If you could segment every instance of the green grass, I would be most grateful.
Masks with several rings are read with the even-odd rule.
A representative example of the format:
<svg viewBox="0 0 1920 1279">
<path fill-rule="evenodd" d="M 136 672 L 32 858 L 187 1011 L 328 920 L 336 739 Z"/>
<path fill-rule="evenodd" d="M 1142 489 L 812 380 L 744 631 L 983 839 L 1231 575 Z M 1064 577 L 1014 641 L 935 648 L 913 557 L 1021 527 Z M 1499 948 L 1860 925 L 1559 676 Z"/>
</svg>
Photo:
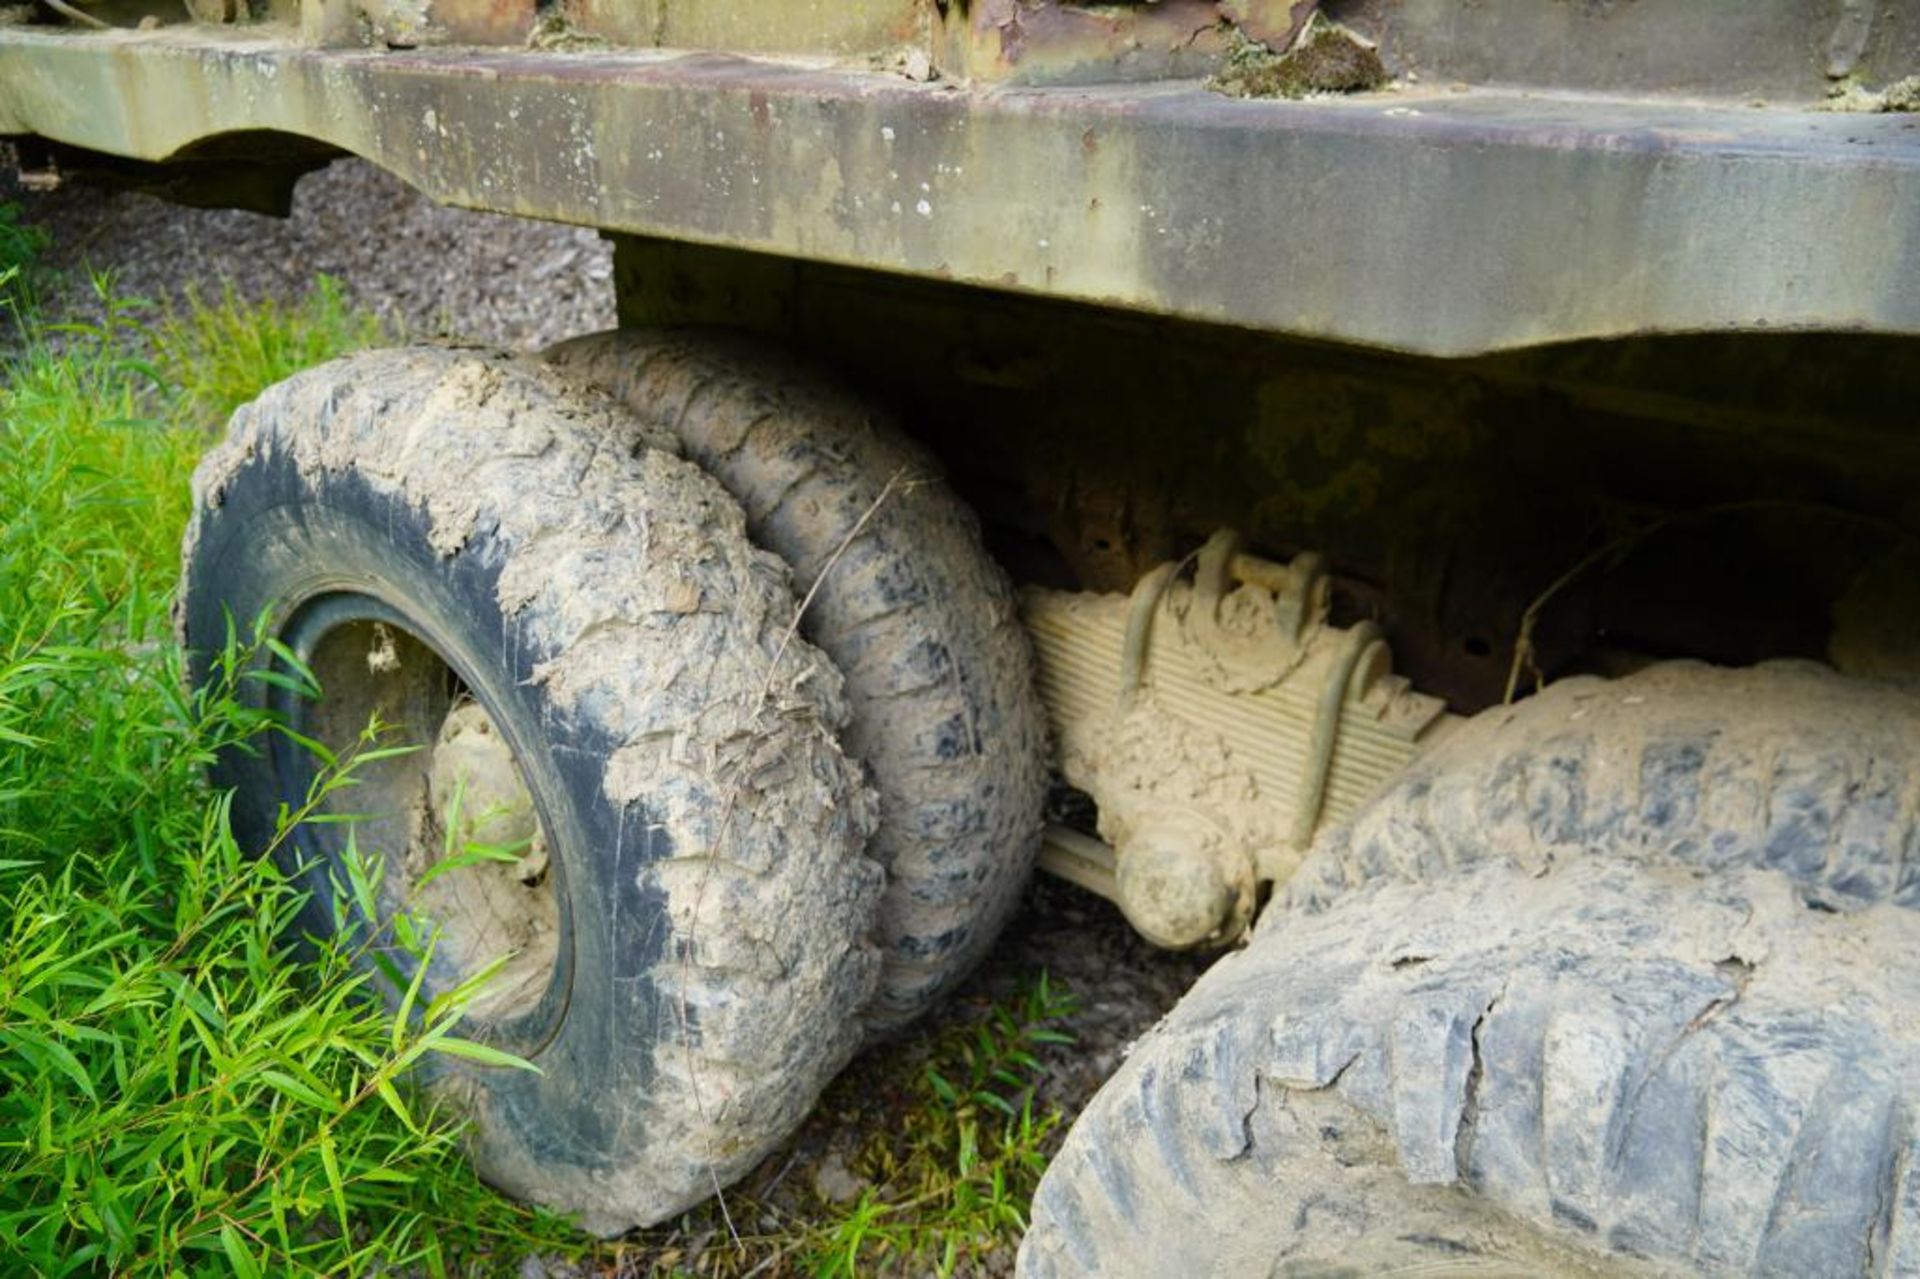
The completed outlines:
<svg viewBox="0 0 1920 1279">
<path fill-rule="evenodd" d="M 1051 1152 L 1064 1132 L 1065 1116 L 1037 1096 L 1045 1054 L 1071 1042 L 1059 1027 L 1075 1009 L 1074 1000 L 1039 972 L 998 1002 L 977 998 L 935 1014 L 932 1026 L 856 1061 L 828 1090 L 805 1130 L 724 1198 L 631 1242 L 627 1258 L 640 1272 L 709 1275 L 913 1276 L 1006 1271 L 1027 1223 L 1027 1208 Z M 807 1171 L 824 1153 L 831 1149 L 844 1174 L 839 1187 L 824 1187 Z"/>
<path fill-rule="evenodd" d="M 961 1023 L 933 1039 L 907 1093 L 903 1125 L 875 1128 L 849 1167 L 853 1175 L 871 1183 L 848 1209 L 812 1224 L 793 1248 L 813 1274 L 851 1276 L 875 1271 L 950 1274 L 1015 1245 L 1027 1226 L 1027 1208 L 1063 1122 L 1061 1113 L 1035 1100 L 1045 1046 L 1069 1043 L 1057 1024 L 1075 1009 L 1072 999 L 1051 986 L 1043 972 L 1009 1004 L 991 1006 L 976 1020 Z M 868 1097 L 881 1081 L 855 1072 L 841 1089 L 861 1088 Z M 882 1056 L 863 1073 L 892 1074 L 896 1061 Z"/>
<path fill-rule="evenodd" d="M 212 299 L 190 291 L 185 306 L 169 312 L 155 329 L 164 378 L 180 399 L 178 414 L 199 423 L 224 423 L 238 406 L 251 400 L 264 387 L 342 353 L 391 340 L 375 317 L 353 308 L 335 282 L 322 275 L 308 295 L 295 301 L 242 302 L 228 284 Z"/>
<path fill-rule="evenodd" d="M 42 228 L 21 221 L 18 206 L 0 201 L 0 313 L 31 305 L 30 289 L 36 260 L 47 246 L 48 236 Z"/>
<path fill-rule="evenodd" d="M 216 751 L 275 731 L 235 695 L 254 643 L 236 635 L 211 686 L 189 693 L 168 621 L 192 468 L 234 407 L 292 371 L 391 337 L 324 279 L 299 300 L 250 305 L 227 291 L 163 312 L 102 293 L 103 323 L 53 324 L 36 314 L 33 260 L 45 239 L 0 205 L 0 304 L 14 314 L 14 346 L 0 354 L 0 1250 L 8 1274 L 506 1274 L 529 1251 L 624 1273 L 787 1274 L 949 1273 L 1010 1252 L 1062 1117 L 1035 1101 L 1035 1082 L 1069 1003 L 1041 977 L 1003 1004 L 976 1001 L 931 1030 L 854 1064 L 801 1135 L 724 1201 L 618 1244 L 598 1244 L 480 1184 L 461 1157 L 456 1119 L 424 1110 L 404 1076 L 428 1052 L 473 1053 L 456 1035 L 463 992 L 397 1022 L 365 989 L 365 957 L 323 944 L 316 955 L 288 949 L 288 926 L 301 900 L 263 849 L 239 847 L 203 770 Z M 858 1191 L 833 1202 L 779 1169 L 823 1141 L 839 1146 Z M 332 762 L 321 784 L 337 791 L 384 741 L 372 728 L 355 755 Z M 368 899 L 369 864 L 350 886 Z"/>
<path fill-rule="evenodd" d="M 428 1051 L 472 1052 L 455 1037 L 459 999 L 398 1022 L 364 994 L 360 957 L 323 946 L 316 958 L 290 955 L 287 925 L 300 899 L 266 856 L 234 843 L 223 798 L 207 790 L 202 771 L 215 750 L 271 730 L 236 698 L 232 675 L 190 695 L 167 621 L 191 468 L 223 411 L 292 369 L 377 338 L 378 330 L 324 285 L 301 302 L 264 308 L 196 301 L 148 328 L 130 305 L 109 301 L 101 326 L 49 326 L 26 314 L 0 388 L 0 905 L 0 1249 L 12 1273 L 255 1274 L 368 1272 L 378 1267 L 491 1270 L 526 1249 L 577 1254 L 581 1244 L 562 1223 L 504 1201 L 477 1182 L 460 1157 L 454 1124 L 416 1107 L 395 1084 Z M 329 788 L 352 784 L 352 757 L 325 774 Z M 243 671 L 248 646 L 234 643 L 221 669 Z"/>
</svg>

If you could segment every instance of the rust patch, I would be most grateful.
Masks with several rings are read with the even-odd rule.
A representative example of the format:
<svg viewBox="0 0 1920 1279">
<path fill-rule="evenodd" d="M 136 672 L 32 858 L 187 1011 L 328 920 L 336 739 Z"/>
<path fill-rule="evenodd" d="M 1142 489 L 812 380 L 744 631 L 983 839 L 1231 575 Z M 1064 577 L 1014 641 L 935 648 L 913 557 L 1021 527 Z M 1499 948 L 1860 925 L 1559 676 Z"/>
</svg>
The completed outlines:
<svg viewBox="0 0 1920 1279">
<path fill-rule="evenodd" d="M 994 81 L 1013 80 L 1030 83 L 1149 79 L 1181 74 L 1203 74 L 1220 52 L 1220 15 L 1216 0 L 1166 0 L 1144 5 L 1076 5 L 1037 0 L 980 0 L 964 13 L 965 70 L 974 79 Z M 1273 0 L 1252 0 L 1263 8 Z"/>
<path fill-rule="evenodd" d="M 524 41 L 533 27 L 535 16 L 535 0 L 434 0 L 430 10 L 430 20 L 450 43 L 505 44 Z"/>
<path fill-rule="evenodd" d="M 1274 52 L 1284 51 L 1290 46 L 1319 7 L 1319 0 L 1218 0 L 1218 9 L 1223 18 L 1234 25 L 1243 35 L 1264 45 Z"/>
<path fill-rule="evenodd" d="M 740 0 L 558 0 L 556 8 L 580 31 L 601 37 L 616 46 L 655 47 L 759 53 L 815 54 L 839 57 L 871 56 L 905 45 L 924 43 L 927 0 L 829 0 L 825 3 L 744 3 Z"/>
</svg>

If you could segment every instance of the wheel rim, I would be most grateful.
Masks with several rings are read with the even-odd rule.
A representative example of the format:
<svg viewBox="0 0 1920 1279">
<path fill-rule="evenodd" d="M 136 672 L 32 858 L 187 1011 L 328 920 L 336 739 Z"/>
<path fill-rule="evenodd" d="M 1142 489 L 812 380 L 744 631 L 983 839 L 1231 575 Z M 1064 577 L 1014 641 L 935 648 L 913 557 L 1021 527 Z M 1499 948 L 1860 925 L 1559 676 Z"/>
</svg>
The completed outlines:
<svg viewBox="0 0 1920 1279">
<path fill-rule="evenodd" d="M 344 758 L 375 715 L 397 741 L 420 749 L 359 765 L 354 785 L 320 803 L 319 814 L 356 816 L 354 823 L 303 822 L 289 841 L 307 885 L 357 947 L 365 946 L 387 986 L 413 981 L 420 962 L 413 950 L 400 944 L 389 921 L 401 911 L 411 916 L 421 936 L 436 934 L 418 1006 L 505 958 L 502 967 L 468 1006 L 461 1034 L 531 1057 L 558 1033 L 571 983 L 572 935 L 565 874 L 544 794 L 499 708 L 499 691 L 449 644 L 435 643 L 432 630 L 384 600 L 344 590 L 317 596 L 292 611 L 277 637 L 321 684 L 318 699 L 276 683 L 268 700 L 293 732 Z M 271 744 L 280 803 L 293 810 L 306 803 L 324 767 L 317 755 L 283 734 Z M 362 856 L 381 855 L 375 921 L 348 895 L 341 901 L 349 829 Z"/>
</svg>

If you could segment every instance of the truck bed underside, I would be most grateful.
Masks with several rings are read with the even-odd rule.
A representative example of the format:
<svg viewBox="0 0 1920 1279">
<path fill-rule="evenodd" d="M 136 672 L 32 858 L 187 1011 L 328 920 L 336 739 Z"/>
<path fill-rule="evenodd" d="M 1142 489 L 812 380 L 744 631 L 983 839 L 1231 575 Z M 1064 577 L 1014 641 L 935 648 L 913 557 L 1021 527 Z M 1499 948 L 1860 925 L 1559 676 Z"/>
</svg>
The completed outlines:
<svg viewBox="0 0 1920 1279">
<path fill-rule="evenodd" d="M 622 49 L 310 47 L 287 28 L 269 25 L 82 31 L 0 25 L 0 132 L 158 168 L 146 176 L 247 175 L 210 198 L 282 200 L 299 172 L 340 151 L 371 158 L 444 203 L 1410 353 L 1455 357 L 1578 339 L 1766 329 L 1920 334 L 1920 116 L 1840 114 L 1681 98 L 1606 96 L 1401 80 L 1392 91 L 1300 100 L 1234 100 L 1192 82 L 961 86 L 828 59 Z"/>
</svg>

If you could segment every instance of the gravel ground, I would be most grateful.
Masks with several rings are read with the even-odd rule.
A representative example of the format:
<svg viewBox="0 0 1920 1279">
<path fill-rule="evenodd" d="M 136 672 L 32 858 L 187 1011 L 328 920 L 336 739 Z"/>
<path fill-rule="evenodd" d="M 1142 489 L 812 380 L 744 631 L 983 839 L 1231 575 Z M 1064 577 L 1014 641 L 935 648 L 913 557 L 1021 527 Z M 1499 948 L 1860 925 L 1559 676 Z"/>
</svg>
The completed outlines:
<svg viewBox="0 0 1920 1279">
<path fill-rule="evenodd" d="M 10 191 L 11 169 L 0 180 L 0 198 L 20 202 L 27 217 L 53 229 L 55 240 L 46 262 L 65 278 L 52 307 L 88 315 L 94 308 L 86 271 L 112 271 L 120 294 L 160 303 L 177 300 L 190 288 L 215 291 L 228 282 L 247 299 L 296 296 L 320 273 L 335 277 L 354 301 L 397 323 L 412 337 L 449 337 L 514 348 L 533 348 L 614 324 L 610 246 L 593 231 L 435 206 L 397 179 L 361 161 L 345 160 L 307 176 L 297 187 L 293 216 L 284 220 L 242 211 L 186 209 L 146 196 L 74 186 L 45 195 Z"/>
<path fill-rule="evenodd" d="M 353 300 L 401 324 L 413 337 L 450 336 L 526 350 L 613 324 L 610 249 L 591 231 L 434 206 L 397 180 L 361 162 L 342 161 L 301 181 L 292 218 L 282 221 L 239 211 L 182 209 L 147 197 L 78 187 L 43 195 L 13 191 L 0 176 L 0 199 L 14 199 L 56 236 L 47 263 L 67 277 L 50 302 L 54 313 L 87 313 L 94 303 L 83 270 L 111 270 L 122 294 L 162 302 L 229 284 L 245 298 L 291 297 L 321 272 L 336 278 Z M 1114 1069 L 1128 1045 L 1159 1018 L 1206 966 L 1204 958 L 1166 954 L 1143 943 L 1107 903 L 1062 883 L 1039 879 L 994 957 L 934 1022 L 960 1020 L 1009 994 L 1042 968 L 1079 1006 L 1061 1027 L 1074 1037 L 1073 1047 L 1048 1053 L 1042 1098 L 1073 1114 Z M 835 1129 L 835 1116 L 817 1115 L 796 1145 L 804 1166 L 781 1170 L 795 1181 L 808 1177 L 804 1162 L 859 1145 L 865 1134 Z M 988 1270 L 1011 1270 L 1006 1256 Z"/>
</svg>

